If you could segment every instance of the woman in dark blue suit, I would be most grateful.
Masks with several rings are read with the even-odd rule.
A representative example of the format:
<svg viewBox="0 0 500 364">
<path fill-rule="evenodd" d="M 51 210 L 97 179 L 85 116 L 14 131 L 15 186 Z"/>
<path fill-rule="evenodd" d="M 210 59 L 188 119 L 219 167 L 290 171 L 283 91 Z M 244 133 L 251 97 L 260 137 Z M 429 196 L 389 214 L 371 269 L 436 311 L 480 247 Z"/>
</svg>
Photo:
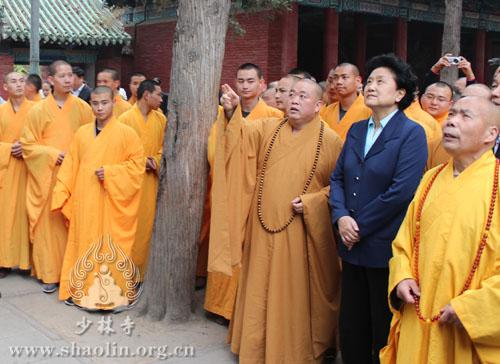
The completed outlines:
<svg viewBox="0 0 500 364">
<path fill-rule="evenodd" d="M 416 79 L 409 65 L 392 55 L 376 56 L 368 62 L 365 69 L 368 76 L 364 88 L 365 104 L 373 111 L 370 119 L 353 124 L 348 133 L 343 149 L 331 178 L 330 203 L 332 210 L 332 221 L 339 234 L 339 253 L 343 264 L 341 305 L 340 310 L 340 347 L 344 363 L 366 364 L 377 363 L 379 350 L 385 345 L 389 330 L 391 315 L 387 304 L 388 262 L 392 254 L 391 246 L 410 202 L 422 176 L 427 158 L 427 145 L 424 129 L 404 115 L 403 111 L 412 102 L 416 87 Z"/>
</svg>

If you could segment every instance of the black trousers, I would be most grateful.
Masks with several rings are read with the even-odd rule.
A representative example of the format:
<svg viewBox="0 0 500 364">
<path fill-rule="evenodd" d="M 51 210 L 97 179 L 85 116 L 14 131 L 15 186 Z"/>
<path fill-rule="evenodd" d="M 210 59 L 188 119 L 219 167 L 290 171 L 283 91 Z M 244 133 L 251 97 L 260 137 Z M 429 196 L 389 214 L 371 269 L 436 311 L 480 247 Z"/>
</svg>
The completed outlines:
<svg viewBox="0 0 500 364">
<path fill-rule="evenodd" d="M 379 350 L 386 345 L 392 315 L 389 309 L 387 296 L 389 268 L 370 268 L 353 265 L 343 261 L 342 280 L 342 287 L 339 324 L 340 348 L 344 364 L 379 364 Z"/>
</svg>

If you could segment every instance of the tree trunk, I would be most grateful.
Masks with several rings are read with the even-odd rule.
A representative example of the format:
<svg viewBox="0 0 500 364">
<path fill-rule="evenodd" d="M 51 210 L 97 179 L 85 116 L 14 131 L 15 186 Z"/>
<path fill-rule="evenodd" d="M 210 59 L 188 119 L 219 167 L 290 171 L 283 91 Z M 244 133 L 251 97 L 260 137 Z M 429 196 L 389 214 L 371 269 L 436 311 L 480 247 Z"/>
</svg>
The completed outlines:
<svg viewBox="0 0 500 364">
<path fill-rule="evenodd" d="M 183 321 L 188 319 L 192 312 L 194 297 L 194 287 L 197 241 L 200 229 L 206 185 L 207 169 L 206 147 L 209 130 L 215 119 L 218 102 L 218 94 L 231 1 L 227 0 L 180 0 L 178 7 L 178 18 L 174 37 L 171 76 L 171 84 L 168 107 L 168 126 L 164 144 L 155 225 L 150 251 L 148 271 L 145 278 L 145 288 L 139 307 L 141 313 L 146 314 L 154 320 Z"/>
<path fill-rule="evenodd" d="M 462 11 L 462 0 L 445 0 L 445 18 L 442 42 L 442 54 L 450 53 L 454 56 L 460 56 L 460 50 L 461 29 Z M 458 70 L 456 66 L 445 67 L 441 72 L 441 80 L 453 85 L 458 78 Z"/>
</svg>

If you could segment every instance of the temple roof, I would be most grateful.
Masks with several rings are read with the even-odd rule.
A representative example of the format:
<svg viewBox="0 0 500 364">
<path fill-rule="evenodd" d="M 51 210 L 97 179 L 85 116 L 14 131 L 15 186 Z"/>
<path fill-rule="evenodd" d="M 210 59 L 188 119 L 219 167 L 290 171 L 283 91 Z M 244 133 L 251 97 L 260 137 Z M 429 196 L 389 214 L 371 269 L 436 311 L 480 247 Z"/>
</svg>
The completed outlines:
<svg viewBox="0 0 500 364">
<path fill-rule="evenodd" d="M 41 43 L 64 45 L 70 44 L 84 46 L 126 45 L 130 43 L 131 36 L 124 31 L 123 24 L 117 19 L 113 15 L 101 0 L 40 0 L 40 39 Z M 30 35 L 30 0 L 0 0 L 0 11 L 2 26 L 0 31 L 1 39 L 10 39 L 14 41 L 25 42 L 29 41 Z"/>
</svg>

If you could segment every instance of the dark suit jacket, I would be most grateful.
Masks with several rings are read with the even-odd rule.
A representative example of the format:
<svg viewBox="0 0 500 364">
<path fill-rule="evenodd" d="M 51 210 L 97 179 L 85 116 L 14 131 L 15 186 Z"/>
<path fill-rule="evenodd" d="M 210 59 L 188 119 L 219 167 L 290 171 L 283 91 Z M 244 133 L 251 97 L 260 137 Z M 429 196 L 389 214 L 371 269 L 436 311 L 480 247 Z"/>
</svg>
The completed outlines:
<svg viewBox="0 0 500 364">
<path fill-rule="evenodd" d="M 88 103 L 90 102 L 91 88 L 86 85 L 85 84 L 80 93 L 78 97 L 87 102 Z"/>
<path fill-rule="evenodd" d="M 361 121 L 352 125 L 349 131 L 342 151 L 330 180 L 330 204 L 332 208 L 332 220 L 335 225 L 340 217 L 349 215 L 358 223 L 361 240 L 349 251 L 339 240 L 339 252 L 342 259 L 352 264 L 367 267 L 388 267 L 388 261 L 392 255 L 391 244 L 395 237 L 423 174 L 427 158 L 427 145 L 425 133 L 422 127 L 406 117 L 403 112 L 398 111 L 387 124 L 364 158 L 364 150 L 368 124 L 368 120 Z"/>
</svg>

